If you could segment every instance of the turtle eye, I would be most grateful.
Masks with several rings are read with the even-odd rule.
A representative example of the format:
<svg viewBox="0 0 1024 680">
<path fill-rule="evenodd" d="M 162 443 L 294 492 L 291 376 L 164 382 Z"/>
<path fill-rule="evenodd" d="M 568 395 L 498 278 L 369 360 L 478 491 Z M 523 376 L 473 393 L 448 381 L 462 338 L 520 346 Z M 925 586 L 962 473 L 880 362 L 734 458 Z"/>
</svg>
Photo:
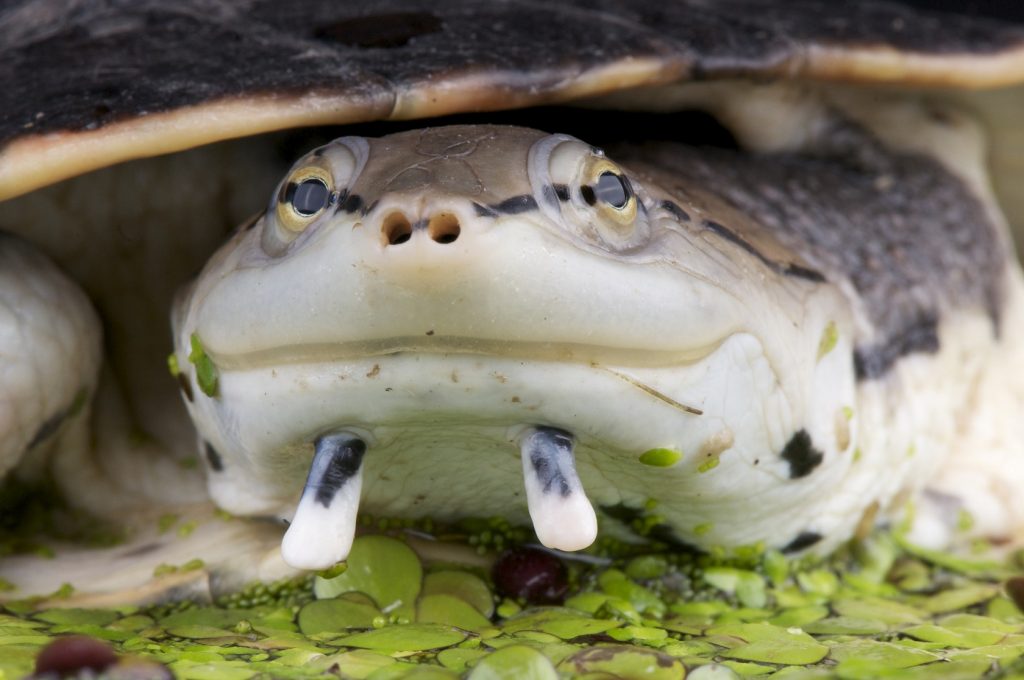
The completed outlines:
<svg viewBox="0 0 1024 680">
<path fill-rule="evenodd" d="M 609 171 L 605 171 L 599 176 L 598 181 L 594 189 L 594 193 L 597 200 L 605 203 L 618 210 L 624 210 L 632 197 L 632 190 L 627 178 Z"/>
<path fill-rule="evenodd" d="M 652 231 L 645 207 L 647 193 L 642 183 L 634 184 L 623 169 L 606 157 L 602 151 L 570 136 L 558 134 L 539 139 L 531 148 L 528 158 L 531 185 L 537 205 L 544 216 L 590 244 L 612 253 L 626 253 L 642 248 L 649 242 Z"/>
<path fill-rule="evenodd" d="M 330 192 L 324 181 L 318 178 L 309 178 L 297 184 L 289 184 L 286 199 L 296 213 L 302 217 L 309 217 L 321 211 L 328 203 Z"/>
<path fill-rule="evenodd" d="M 598 210 L 603 217 L 607 218 L 617 226 L 617 230 L 631 229 L 637 214 L 637 204 L 635 193 L 629 180 L 616 165 L 603 156 L 594 156 L 585 167 L 580 188 L 580 195 L 587 204 Z"/>
<path fill-rule="evenodd" d="M 289 232 L 296 234 L 305 230 L 331 203 L 333 190 L 331 174 L 324 168 L 314 165 L 301 168 L 295 171 L 282 186 L 278 199 L 276 212 L 281 226 Z"/>
</svg>

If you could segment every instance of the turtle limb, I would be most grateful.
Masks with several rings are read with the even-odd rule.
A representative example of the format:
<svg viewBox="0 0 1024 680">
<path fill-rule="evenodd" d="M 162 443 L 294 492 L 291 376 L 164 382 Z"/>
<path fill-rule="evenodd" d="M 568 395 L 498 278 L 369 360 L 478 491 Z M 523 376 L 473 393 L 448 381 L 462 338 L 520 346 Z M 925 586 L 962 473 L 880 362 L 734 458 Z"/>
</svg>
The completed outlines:
<svg viewBox="0 0 1024 680">
<path fill-rule="evenodd" d="M 70 433 L 72 422 L 80 424 L 88 419 L 90 398 L 95 389 L 100 361 L 101 332 L 97 316 L 82 291 L 48 259 L 26 243 L 0 232 L 0 476 L 18 467 L 24 477 L 37 477 L 41 475 L 50 451 L 75 444 L 64 440 L 81 438 Z"/>
</svg>

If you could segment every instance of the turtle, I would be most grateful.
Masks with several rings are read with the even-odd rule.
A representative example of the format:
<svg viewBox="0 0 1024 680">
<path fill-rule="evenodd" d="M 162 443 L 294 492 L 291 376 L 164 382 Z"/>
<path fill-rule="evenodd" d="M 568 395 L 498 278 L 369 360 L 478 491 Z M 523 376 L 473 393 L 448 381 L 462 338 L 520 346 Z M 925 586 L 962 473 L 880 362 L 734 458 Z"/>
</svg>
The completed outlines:
<svg viewBox="0 0 1024 680">
<path fill-rule="evenodd" d="M 679 548 L 737 550 L 757 544 L 790 553 L 825 552 L 913 507 L 915 540 L 943 547 L 977 534 L 1012 542 L 1022 522 L 1020 440 L 1022 287 L 1010 230 L 1024 228 L 1020 195 L 1024 134 L 1015 114 L 1024 100 L 1024 31 L 1018 18 L 971 6 L 755 0 L 607 3 L 464 0 L 460 2 L 223 2 L 83 4 L 54 1 L 7 3 L 0 11 L 0 200 L 1 389 L 0 464 L 9 504 L 18 486 L 49 480 L 72 508 L 127 526 L 129 539 L 109 548 L 57 545 L 57 560 L 7 556 L 0 571 L 24 597 L 69 581 L 99 602 L 138 601 L 332 566 L 348 554 L 359 508 L 384 515 L 446 519 L 495 514 L 532 524 L 541 543 L 566 552 L 586 548 L 600 531 L 628 537 L 637 520 Z M 196 557 L 205 568 L 154 582 L 153 566 Z M 242 520 L 212 520 L 210 500 Z"/>
</svg>

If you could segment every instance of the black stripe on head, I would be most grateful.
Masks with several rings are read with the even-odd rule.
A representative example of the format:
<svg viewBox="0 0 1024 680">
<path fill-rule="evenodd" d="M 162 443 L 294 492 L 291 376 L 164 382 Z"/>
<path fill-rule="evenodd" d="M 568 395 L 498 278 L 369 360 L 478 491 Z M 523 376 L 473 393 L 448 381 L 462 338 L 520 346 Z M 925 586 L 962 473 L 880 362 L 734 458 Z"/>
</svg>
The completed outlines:
<svg viewBox="0 0 1024 680">
<path fill-rule="evenodd" d="M 680 206 L 674 202 L 669 200 L 663 200 L 661 203 L 661 207 L 667 212 L 674 216 L 678 220 L 682 222 L 690 222 L 691 219 L 688 213 Z"/>
<path fill-rule="evenodd" d="M 782 273 L 786 275 L 804 279 L 816 283 L 823 283 L 827 280 L 820 272 L 798 265 L 789 262 L 783 269 Z"/>
<path fill-rule="evenodd" d="M 804 279 L 817 283 L 822 283 L 827 280 L 821 273 L 796 264 L 776 261 L 769 258 L 762 253 L 750 243 L 737 234 L 720 223 L 710 220 L 706 220 L 702 223 L 705 228 L 726 240 L 738 246 L 759 260 L 773 271 L 780 274 Z"/>
<path fill-rule="evenodd" d="M 858 380 L 874 379 L 885 375 L 900 357 L 913 353 L 936 353 L 940 347 L 937 326 L 937 314 L 927 313 L 905 326 L 899 333 L 878 344 L 857 348 L 854 352 L 854 368 Z"/>
<path fill-rule="evenodd" d="M 791 479 L 801 478 L 807 476 L 819 465 L 823 462 L 824 454 L 814 447 L 810 436 L 805 429 L 800 429 L 791 438 L 779 456 L 789 464 L 790 468 L 789 474 Z"/>
<path fill-rule="evenodd" d="M 815 532 L 809 531 L 804 531 L 799 534 L 789 543 L 780 550 L 784 553 L 793 553 L 810 547 L 822 540 L 823 536 Z"/>
<path fill-rule="evenodd" d="M 514 215 L 537 210 L 538 206 L 536 201 L 532 194 L 524 194 L 506 199 L 496 204 L 489 206 L 492 211 L 502 214 Z"/>
<path fill-rule="evenodd" d="M 336 212 L 354 213 L 360 211 L 364 204 L 363 198 L 356 194 L 349 194 L 345 192 L 338 195 Z"/>
</svg>

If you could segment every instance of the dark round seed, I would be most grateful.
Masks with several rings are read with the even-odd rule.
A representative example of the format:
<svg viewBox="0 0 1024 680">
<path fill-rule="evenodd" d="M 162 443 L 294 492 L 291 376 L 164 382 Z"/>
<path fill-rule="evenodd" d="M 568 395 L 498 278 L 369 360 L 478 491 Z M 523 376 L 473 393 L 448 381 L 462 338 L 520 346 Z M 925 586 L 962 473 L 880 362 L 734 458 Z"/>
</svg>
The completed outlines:
<svg viewBox="0 0 1024 680">
<path fill-rule="evenodd" d="M 99 640 L 83 635 L 75 635 L 56 639 L 41 650 L 37 657 L 35 671 L 36 675 L 53 674 L 60 676 L 73 676 L 84 670 L 102 671 L 116 662 L 117 657 L 111 646 Z"/>
<path fill-rule="evenodd" d="M 526 600 L 528 604 L 548 604 L 561 602 L 568 589 L 567 571 L 562 561 L 550 553 L 534 548 L 517 548 L 504 552 L 495 563 L 492 569 L 492 576 L 496 589 L 501 596 Z"/>
<path fill-rule="evenodd" d="M 1024 611 L 1024 577 L 1019 576 L 1015 576 L 1008 579 L 1004 585 L 1005 590 L 1008 595 L 1021 611 Z"/>
</svg>

